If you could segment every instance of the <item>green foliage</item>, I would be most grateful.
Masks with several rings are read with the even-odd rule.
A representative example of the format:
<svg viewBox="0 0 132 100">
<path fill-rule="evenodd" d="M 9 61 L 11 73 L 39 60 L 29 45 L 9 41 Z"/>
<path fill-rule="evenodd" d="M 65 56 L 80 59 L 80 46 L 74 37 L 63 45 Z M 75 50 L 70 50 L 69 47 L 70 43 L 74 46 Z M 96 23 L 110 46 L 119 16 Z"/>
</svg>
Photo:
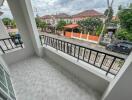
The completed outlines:
<svg viewBox="0 0 132 100">
<path fill-rule="evenodd" d="M 129 8 L 132 8 L 132 3 L 130 3 Z"/>
<path fill-rule="evenodd" d="M 121 27 L 117 33 L 116 36 L 117 34 L 117 38 L 122 39 L 123 39 L 127 40 L 132 41 L 132 4 L 129 4 L 131 5 L 127 8 L 123 8 L 119 10 L 118 15 L 120 22 L 120 27 Z"/>
<path fill-rule="evenodd" d="M 112 7 L 110 7 L 107 9 L 106 10 L 104 13 L 105 16 L 108 16 L 108 20 L 107 18 L 106 23 L 109 23 L 112 19 L 113 15 L 113 11 Z"/>
<path fill-rule="evenodd" d="M 2 20 L 5 26 L 6 25 L 7 26 L 11 24 L 11 19 L 9 18 L 3 18 Z"/>
<path fill-rule="evenodd" d="M 131 32 L 132 32 L 132 9 L 123 9 L 118 12 L 118 16 L 120 20 L 121 29 L 122 28 L 124 28 Z"/>
<path fill-rule="evenodd" d="M 8 27 L 9 26 L 11 26 L 11 28 L 16 28 L 16 23 L 14 19 L 7 18 L 3 18 L 2 20 L 4 24 L 4 25 Z"/>
<path fill-rule="evenodd" d="M 122 5 L 119 5 L 118 10 L 122 10 L 123 9 Z"/>
<path fill-rule="evenodd" d="M 67 24 L 66 21 L 62 20 L 60 20 L 57 25 L 57 30 L 61 30 L 62 31 L 63 30 L 65 25 Z"/>
<path fill-rule="evenodd" d="M 45 21 L 41 21 L 39 24 L 39 26 L 41 29 L 41 31 L 45 31 L 44 30 L 47 26 L 46 22 Z"/>
<path fill-rule="evenodd" d="M 11 24 L 12 28 L 16 28 L 16 24 L 15 20 L 11 20 Z"/>
<path fill-rule="evenodd" d="M 132 41 L 132 33 L 130 33 L 125 29 L 119 29 L 116 34 L 116 37 L 121 40 L 127 40 Z"/>
<path fill-rule="evenodd" d="M 41 21 L 42 20 L 38 17 L 35 18 L 35 19 L 37 27 L 40 27 Z"/>
<path fill-rule="evenodd" d="M 104 23 L 99 18 L 88 18 L 84 20 L 78 21 L 78 23 L 80 25 L 81 28 L 85 33 L 88 33 L 88 32 L 92 33 L 93 35 L 96 35 L 95 33 L 97 32 L 100 32 L 101 31 L 102 25 Z M 94 34 L 93 33 L 94 33 Z"/>
</svg>

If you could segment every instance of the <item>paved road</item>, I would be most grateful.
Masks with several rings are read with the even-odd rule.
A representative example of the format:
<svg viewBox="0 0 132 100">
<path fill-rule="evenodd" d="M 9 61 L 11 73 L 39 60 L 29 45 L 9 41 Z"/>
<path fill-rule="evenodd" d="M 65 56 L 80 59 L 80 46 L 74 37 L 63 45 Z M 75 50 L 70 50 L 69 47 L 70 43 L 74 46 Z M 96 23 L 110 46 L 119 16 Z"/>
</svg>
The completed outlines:
<svg viewBox="0 0 132 100">
<path fill-rule="evenodd" d="M 70 38 L 67 38 L 63 36 L 60 36 L 47 33 L 42 33 L 42 32 L 39 34 L 44 35 L 56 38 L 62 40 L 63 40 L 74 43 L 75 44 L 76 44 L 89 48 L 104 52 L 108 54 L 110 54 L 114 55 L 118 57 L 125 58 L 125 59 L 129 56 L 127 55 L 126 55 L 114 52 L 106 50 L 104 46 L 98 45 L 98 44 L 87 41 Z"/>
</svg>

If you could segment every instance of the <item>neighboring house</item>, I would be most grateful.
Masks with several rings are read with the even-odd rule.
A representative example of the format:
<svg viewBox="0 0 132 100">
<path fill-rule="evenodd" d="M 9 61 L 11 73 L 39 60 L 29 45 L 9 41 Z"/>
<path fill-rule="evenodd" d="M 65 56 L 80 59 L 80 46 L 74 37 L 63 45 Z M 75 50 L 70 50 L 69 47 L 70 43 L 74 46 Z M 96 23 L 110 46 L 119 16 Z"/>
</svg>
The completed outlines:
<svg viewBox="0 0 132 100">
<path fill-rule="evenodd" d="M 63 13 L 58 13 L 60 14 L 52 15 L 46 15 L 41 17 L 41 19 L 46 21 L 46 23 L 51 24 L 57 24 L 59 22 L 57 21 L 64 20 L 68 23 L 71 21 L 71 16 L 67 14 Z"/>
<path fill-rule="evenodd" d="M 101 13 L 95 10 L 86 10 L 84 11 L 79 13 L 72 16 L 72 22 L 75 23 L 79 21 L 90 17 L 94 17 L 99 18 L 103 20 L 104 20 L 105 17 L 104 14 Z"/>
<path fill-rule="evenodd" d="M 78 23 L 76 22 L 84 19 L 85 19 L 89 17 L 96 17 L 101 19 L 104 20 L 105 16 L 101 13 L 95 10 L 87 10 L 82 12 L 81 12 L 77 14 L 71 16 L 67 14 L 63 13 L 58 14 L 54 15 L 46 15 L 41 17 L 41 19 L 46 21 L 46 23 L 53 24 L 57 24 L 59 20 L 60 21 L 62 19 L 66 21 L 68 23 L 72 22 L 73 23 Z"/>
</svg>

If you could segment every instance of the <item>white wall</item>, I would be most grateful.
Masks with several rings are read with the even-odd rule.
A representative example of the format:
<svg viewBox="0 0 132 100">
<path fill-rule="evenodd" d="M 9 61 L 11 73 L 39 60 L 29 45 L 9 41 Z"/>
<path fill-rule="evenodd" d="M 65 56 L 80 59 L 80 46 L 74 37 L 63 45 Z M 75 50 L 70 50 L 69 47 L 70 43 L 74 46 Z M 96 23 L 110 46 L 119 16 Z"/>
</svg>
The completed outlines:
<svg viewBox="0 0 132 100">
<path fill-rule="evenodd" d="M 103 100 L 132 100 L 132 52 L 127 59 L 126 60 L 126 61 L 118 74 L 115 79 L 111 82 L 104 95 L 102 99 Z"/>
<path fill-rule="evenodd" d="M 29 57 L 34 55 L 36 54 L 32 51 L 28 51 L 30 50 L 27 48 L 22 48 L 24 49 L 16 50 L 16 51 L 4 54 L 2 56 L 4 60 L 7 64 L 10 68 L 10 65 L 17 62 Z"/>
<path fill-rule="evenodd" d="M 1 19 L 0 20 L 0 39 L 7 38 L 9 38 L 9 36 L 3 23 Z"/>
<path fill-rule="evenodd" d="M 38 55 L 40 55 L 40 50 L 39 48 L 41 47 L 40 44 L 39 36 L 36 25 L 33 13 L 31 4 L 30 0 L 7 0 L 8 3 L 11 10 L 13 16 L 16 22 L 18 28 L 21 34 L 22 39 L 24 42 L 24 43 L 26 50 L 27 53 L 25 54 L 30 54 L 31 52 L 34 53 L 34 52 Z"/>
<path fill-rule="evenodd" d="M 87 64 L 87 66 L 85 66 L 81 64 L 78 62 L 77 61 L 74 57 L 72 60 L 72 57 L 66 54 L 65 56 L 63 53 L 61 53 L 56 51 L 56 50 L 46 47 L 46 49 L 44 46 L 43 51 L 44 55 L 42 56 L 47 57 L 48 57 L 52 60 L 59 64 L 65 69 L 70 72 L 84 82 L 90 87 L 97 91 L 102 95 L 106 89 L 109 83 L 110 82 L 106 79 L 102 77 L 97 75 L 96 70 L 95 72 L 90 71 L 90 69 L 87 69 L 89 68 L 87 67 L 92 65 Z"/>
<path fill-rule="evenodd" d="M 3 58 L 1 52 L 0 54 L 0 64 L 4 66 L 5 70 L 7 70 L 9 72 L 7 65 L 7 62 L 6 64 Z"/>
</svg>

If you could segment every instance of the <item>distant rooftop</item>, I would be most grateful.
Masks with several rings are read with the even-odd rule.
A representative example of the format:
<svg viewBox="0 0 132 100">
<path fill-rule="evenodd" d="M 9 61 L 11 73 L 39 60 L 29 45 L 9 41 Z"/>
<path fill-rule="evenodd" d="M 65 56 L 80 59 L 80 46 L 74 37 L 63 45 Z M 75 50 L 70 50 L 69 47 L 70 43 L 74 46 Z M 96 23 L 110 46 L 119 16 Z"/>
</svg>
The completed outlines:
<svg viewBox="0 0 132 100">
<path fill-rule="evenodd" d="M 95 10 L 86 10 L 77 14 L 73 15 L 73 18 L 82 17 L 92 17 L 101 16 L 105 16 L 103 14 Z"/>
<path fill-rule="evenodd" d="M 50 19 L 54 17 L 54 18 L 58 19 L 61 18 L 59 19 L 63 18 L 61 19 L 70 18 L 76 18 L 80 17 L 78 18 L 83 17 L 98 17 L 103 16 L 105 15 L 95 10 L 86 10 L 84 11 L 79 13 L 71 16 L 65 13 L 61 13 L 54 15 L 47 15 L 40 17 L 43 19 Z"/>
<path fill-rule="evenodd" d="M 40 17 L 44 19 L 57 18 L 55 19 L 59 18 L 61 19 L 61 18 L 65 19 L 63 18 L 70 18 L 71 16 L 65 13 L 58 13 L 60 14 L 52 15 L 47 15 Z"/>
</svg>

